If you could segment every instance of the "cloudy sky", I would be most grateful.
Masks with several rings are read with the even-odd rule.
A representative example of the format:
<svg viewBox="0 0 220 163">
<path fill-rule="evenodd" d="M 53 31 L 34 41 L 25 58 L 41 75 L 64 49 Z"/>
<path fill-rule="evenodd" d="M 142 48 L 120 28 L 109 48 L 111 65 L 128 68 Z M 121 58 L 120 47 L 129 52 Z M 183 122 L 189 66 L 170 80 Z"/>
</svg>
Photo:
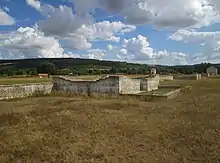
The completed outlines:
<svg viewBox="0 0 220 163">
<path fill-rule="evenodd" d="M 151 64 L 163 64 L 167 65 L 190 64 L 205 62 L 220 62 L 220 0 L 0 0 L 0 59 L 40 58 L 63 58 L 67 57 L 78 58 L 85 58 L 105 60 L 115 60 L 142 63 Z"/>
</svg>

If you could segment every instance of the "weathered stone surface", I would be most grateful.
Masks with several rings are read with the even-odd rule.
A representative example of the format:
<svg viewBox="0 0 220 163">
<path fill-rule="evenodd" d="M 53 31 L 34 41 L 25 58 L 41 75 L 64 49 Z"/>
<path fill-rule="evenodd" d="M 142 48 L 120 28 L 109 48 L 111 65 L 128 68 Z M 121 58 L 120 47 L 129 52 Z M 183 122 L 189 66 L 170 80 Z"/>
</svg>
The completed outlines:
<svg viewBox="0 0 220 163">
<path fill-rule="evenodd" d="M 174 79 L 179 80 L 201 80 L 202 77 L 201 74 L 195 73 L 197 74 L 183 75 L 178 75 L 174 76 Z"/>
<path fill-rule="evenodd" d="M 157 90 L 158 88 L 159 82 L 159 78 L 157 77 L 153 78 L 146 78 L 140 79 L 141 86 L 140 90 L 144 91 L 148 91 Z"/>
<path fill-rule="evenodd" d="M 175 78 L 171 75 L 159 75 L 159 80 L 162 81 L 173 81 L 174 79 Z"/>
<path fill-rule="evenodd" d="M 140 79 L 131 79 L 127 77 L 123 76 L 124 77 L 120 77 L 119 84 L 119 92 L 122 94 L 132 94 L 139 93 L 140 91 Z"/>
<path fill-rule="evenodd" d="M 52 88 L 52 84 L 43 83 L 41 84 L 27 84 L 9 85 L 0 85 L 0 100 L 7 99 L 19 98 L 24 97 L 30 96 L 36 93 L 49 94 L 51 93 Z"/>
<path fill-rule="evenodd" d="M 79 94 L 116 94 L 114 95 L 121 94 L 136 94 L 142 91 L 150 91 L 158 89 L 159 81 L 159 77 L 140 79 L 132 79 L 125 76 L 105 76 L 92 81 L 74 80 L 68 78 L 62 77 L 53 77 L 53 83 L 49 84 L 36 84 L 4 85 L 0 86 L 0 100 L 5 99 L 19 98 L 24 97 L 31 96 L 36 93 L 46 94 L 50 94 L 52 92 L 74 93 Z"/>
<path fill-rule="evenodd" d="M 119 77 L 112 77 L 99 79 L 92 81 L 86 81 L 80 80 L 82 81 L 72 80 L 67 78 L 61 77 L 54 77 L 53 80 L 54 87 L 53 91 L 64 92 L 70 92 L 79 94 L 84 93 L 88 94 L 91 93 L 109 93 L 118 94 L 119 92 L 119 88 L 118 90 L 119 84 Z"/>
<path fill-rule="evenodd" d="M 53 81 L 54 87 L 53 91 L 64 92 L 69 92 L 79 94 L 84 93 L 89 94 L 89 93 L 110 94 L 133 94 L 138 93 L 142 90 L 143 91 L 150 91 L 158 89 L 159 82 L 159 78 L 157 77 L 153 78 L 139 79 L 132 79 L 125 76 L 107 76 L 91 81 L 75 80 L 62 77 L 54 77 Z"/>
</svg>

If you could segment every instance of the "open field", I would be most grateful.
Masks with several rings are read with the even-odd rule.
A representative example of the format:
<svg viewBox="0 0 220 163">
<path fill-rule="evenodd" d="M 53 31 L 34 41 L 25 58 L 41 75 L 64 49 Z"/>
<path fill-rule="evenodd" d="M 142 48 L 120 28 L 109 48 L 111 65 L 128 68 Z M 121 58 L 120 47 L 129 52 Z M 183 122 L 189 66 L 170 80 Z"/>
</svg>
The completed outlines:
<svg viewBox="0 0 220 163">
<path fill-rule="evenodd" d="M 155 94 L 162 95 L 169 92 L 176 90 L 176 88 L 159 88 L 159 89 L 148 92 L 143 92 L 138 94 L 143 95 L 150 95 Z"/>
<path fill-rule="evenodd" d="M 192 91 L 184 94 L 171 100 L 156 102 L 145 102 L 130 98 L 102 97 L 92 98 L 76 96 L 77 97 L 42 97 L 30 98 L 0 102 L 0 162 L 74 162 L 79 163 L 84 162 L 129 163 L 133 162 L 138 163 L 216 163 L 220 162 L 220 85 L 220 79 L 214 79 L 212 80 L 188 81 L 182 81 L 164 82 L 164 84 L 169 84 L 192 85 Z"/>
<path fill-rule="evenodd" d="M 46 82 L 50 82 L 53 80 L 50 78 L 51 79 L 45 78 L 40 79 L 39 77 L 27 77 L 15 78 L 3 77 L 1 78 L 0 79 L 0 85 L 5 85 L 16 84 L 20 84 L 35 83 L 41 83 Z"/>
<path fill-rule="evenodd" d="M 40 79 L 39 77 L 23 77 L 17 78 L 3 77 L 1 78 L 0 76 L 0 85 L 18 84 L 37 83 L 50 82 L 52 81 L 52 78 L 48 79 L 49 78 L 44 78 Z M 71 79 L 84 80 L 93 80 L 98 78 L 102 76 L 103 75 L 83 75 L 79 76 L 66 76 Z M 142 76 L 144 75 L 129 75 L 127 76 L 133 78 Z"/>
<path fill-rule="evenodd" d="M 104 75 L 81 75 L 79 76 L 67 76 L 70 78 L 74 79 L 89 80 L 93 80 L 98 78 Z M 145 76 L 145 77 L 149 75 L 124 75 L 131 78 L 134 78 L 141 77 Z"/>
</svg>

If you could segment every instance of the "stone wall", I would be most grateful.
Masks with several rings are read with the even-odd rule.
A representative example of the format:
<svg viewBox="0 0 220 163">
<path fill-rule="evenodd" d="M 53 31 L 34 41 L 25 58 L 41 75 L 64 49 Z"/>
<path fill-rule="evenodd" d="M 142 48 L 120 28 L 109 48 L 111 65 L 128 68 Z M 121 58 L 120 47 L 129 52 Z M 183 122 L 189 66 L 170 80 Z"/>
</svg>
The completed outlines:
<svg viewBox="0 0 220 163">
<path fill-rule="evenodd" d="M 119 92 L 119 77 L 117 76 L 111 76 L 108 78 L 106 78 L 98 80 L 94 82 L 92 82 L 88 85 L 89 89 L 89 93 L 93 93 L 110 94 L 118 94 Z"/>
<path fill-rule="evenodd" d="M 76 80 L 62 77 L 54 77 L 53 80 L 54 88 L 53 86 L 53 91 L 64 92 L 69 92 L 79 94 L 83 94 L 81 93 L 88 94 L 92 93 L 105 94 L 124 94 L 139 93 L 140 91 L 140 79 L 131 79 L 125 76 L 108 76 L 103 78 L 102 78 L 91 81 L 80 80 Z"/>
<path fill-rule="evenodd" d="M 174 90 L 165 94 L 165 95 L 167 99 L 171 99 L 179 95 L 181 91 L 181 88 Z"/>
<path fill-rule="evenodd" d="M 53 85 L 49 83 L 42 83 L 40 84 L 26 84 L 8 85 L 0 85 L 0 100 L 9 99 L 25 97 L 34 95 L 35 94 L 50 94 L 52 89 Z"/>
<path fill-rule="evenodd" d="M 56 92 L 73 93 L 73 92 L 76 93 L 80 92 L 81 93 L 86 93 L 87 95 L 88 91 L 88 86 L 89 82 L 85 81 L 77 81 L 73 82 L 67 79 L 61 78 L 54 78 L 53 81 L 53 90 L 51 91 Z"/>
<path fill-rule="evenodd" d="M 174 76 L 174 79 L 179 80 L 201 80 L 202 77 L 201 74 L 193 74 L 189 75 L 178 75 Z"/>
<path fill-rule="evenodd" d="M 122 75 L 119 79 L 119 92 L 122 94 L 132 94 L 139 93 L 140 91 L 140 79 L 131 79 L 127 77 L 123 76 Z"/>
<path fill-rule="evenodd" d="M 158 88 L 159 82 L 159 78 L 157 77 L 153 77 L 155 78 L 144 78 L 140 79 L 140 90 L 143 91 L 148 91 L 157 90 Z"/>
<path fill-rule="evenodd" d="M 159 75 L 159 80 L 162 81 L 171 81 L 175 78 L 171 75 Z"/>
<path fill-rule="evenodd" d="M 78 80 L 70 79 L 62 77 L 54 77 L 53 80 L 54 87 L 53 91 L 64 92 L 69 92 L 79 94 L 101 93 L 103 94 L 107 93 L 118 94 L 119 92 L 119 77 L 117 76 L 110 76 L 105 78 L 87 81 L 83 80 Z"/>
</svg>

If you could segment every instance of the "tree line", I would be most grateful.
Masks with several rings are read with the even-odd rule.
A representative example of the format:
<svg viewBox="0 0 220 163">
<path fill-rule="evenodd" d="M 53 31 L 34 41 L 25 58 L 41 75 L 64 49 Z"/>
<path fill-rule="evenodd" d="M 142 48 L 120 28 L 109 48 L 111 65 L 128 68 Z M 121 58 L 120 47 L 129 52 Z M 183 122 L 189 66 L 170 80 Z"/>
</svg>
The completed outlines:
<svg viewBox="0 0 220 163">
<path fill-rule="evenodd" d="M 205 73 L 207 68 L 213 64 L 209 63 L 203 63 L 195 65 L 168 66 L 158 65 L 152 66 L 144 64 L 138 64 L 122 62 L 106 61 L 93 60 L 83 59 L 30 59 L 28 60 L 12 60 L 8 61 L 4 60 L 0 61 L 0 76 L 11 76 L 20 75 L 35 76 L 40 73 L 46 73 L 52 75 L 88 75 L 111 74 L 149 74 L 151 68 L 153 67 L 157 69 L 157 73 L 162 74 L 168 74 L 179 73 L 184 74 L 201 73 Z M 215 65 L 213 66 L 219 67 L 219 65 Z"/>
</svg>

